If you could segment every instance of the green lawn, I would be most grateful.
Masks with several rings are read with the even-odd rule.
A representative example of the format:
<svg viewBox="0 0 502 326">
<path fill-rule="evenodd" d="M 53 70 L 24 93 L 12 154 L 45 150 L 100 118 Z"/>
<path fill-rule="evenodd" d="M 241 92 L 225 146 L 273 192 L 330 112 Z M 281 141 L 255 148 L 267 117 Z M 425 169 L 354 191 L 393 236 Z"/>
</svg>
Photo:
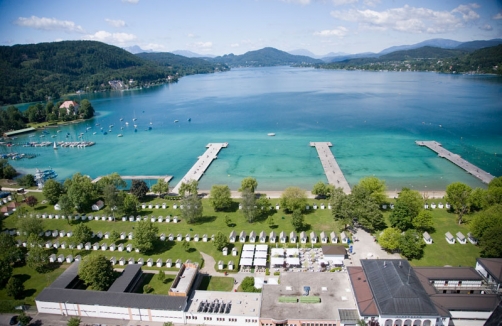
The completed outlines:
<svg viewBox="0 0 502 326">
<path fill-rule="evenodd" d="M 149 293 L 151 294 L 168 295 L 169 290 L 176 276 L 171 274 L 166 274 L 164 281 L 160 281 L 158 278 L 158 274 L 150 273 L 145 272 L 142 277 L 141 284 L 137 288 L 135 293 L 144 293 L 144 285 L 150 285 L 153 289 L 153 291 Z"/>
<path fill-rule="evenodd" d="M 232 277 L 224 277 L 208 276 L 204 276 L 198 289 L 198 290 L 217 291 L 226 291 L 228 292 L 232 290 L 234 283 L 234 278 Z"/>
</svg>

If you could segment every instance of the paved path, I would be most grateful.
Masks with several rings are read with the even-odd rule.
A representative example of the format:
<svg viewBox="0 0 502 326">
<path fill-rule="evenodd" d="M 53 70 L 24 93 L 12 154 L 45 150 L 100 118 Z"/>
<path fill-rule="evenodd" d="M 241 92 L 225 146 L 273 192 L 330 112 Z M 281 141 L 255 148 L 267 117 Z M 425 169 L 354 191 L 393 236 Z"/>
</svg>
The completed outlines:
<svg viewBox="0 0 502 326">
<path fill-rule="evenodd" d="M 496 177 L 463 159 L 457 154 L 455 154 L 443 148 L 439 142 L 433 141 L 416 141 L 416 144 L 420 146 L 425 146 L 438 153 L 438 156 L 446 159 L 450 161 L 458 166 L 463 169 L 470 174 L 478 178 L 483 182 L 487 184 Z"/>
<path fill-rule="evenodd" d="M 381 248 L 379 244 L 375 241 L 372 235 L 364 230 L 359 228 L 357 228 L 354 236 L 359 240 L 353 243 L 352 242 L 354 255 L 349 255 L 350 259 L 345 259 L 344 262 L 345 266 L 361 266 L 360 260 L 365 259 L 399 259 L 401 258 L 399 254 L 392 254 L 388 253 Z"/>
<path fill-rule="evenodd" d="M 173 177 L 169 175 L 155 175 L 151 176 L 143 175 L 136 175 L 134 176 L 120 176 L 121 179 L 128 180 L 155 180 L 164 179 L 165 182 L 169 182 Z M 104 176 L 100 176 L 91 181 L 93 182 L 91 183 L 95 183 L 99 181 Z"/>
<path fill-rule="evenodd" d="M 350 194 L 351 190 L 349 185 L 342 172 L 334 156 L 329 147 L 333 145 L 329 142 L 310 142 L 310 146 L 315 147 L 327 178 L 329 184 L 342 188 L 346 194 Z"/>
</svg>

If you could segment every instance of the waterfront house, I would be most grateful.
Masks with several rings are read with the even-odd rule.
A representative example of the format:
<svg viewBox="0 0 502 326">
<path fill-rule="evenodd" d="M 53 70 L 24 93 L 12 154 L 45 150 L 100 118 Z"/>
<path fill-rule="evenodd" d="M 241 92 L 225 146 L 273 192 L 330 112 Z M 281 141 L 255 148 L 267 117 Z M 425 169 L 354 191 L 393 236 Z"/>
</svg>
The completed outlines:
<svg viewBox="0 0 502 326">
<path fill-rule="evenodd" d="M 97 201 L 94 205 L 93 203 L 92 208 L 93 211 L 97 211 L 101 210 L 104 206 L 104 202 L 101 200 Z"/>
<path fill-rule="evenodd" d="M 79 105 L 77 102 L 73 101 L 64 101 L 60 106 L 59 108 L 61 109 L 65 109 L 67 115 L 75 115 L 78 113 Z"/>
</svg>

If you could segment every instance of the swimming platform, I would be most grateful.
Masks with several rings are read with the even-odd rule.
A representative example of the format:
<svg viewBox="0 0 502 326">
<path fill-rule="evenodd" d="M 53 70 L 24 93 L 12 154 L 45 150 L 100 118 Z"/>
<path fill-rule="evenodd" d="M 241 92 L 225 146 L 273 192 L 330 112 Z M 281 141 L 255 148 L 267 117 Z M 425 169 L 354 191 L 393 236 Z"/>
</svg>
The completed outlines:
<svg viewBox="0 0 502 326">
<path fill-rule="evenodd" d="M 142 175 L 139 175 L 135 176 L 120 176 L 121 179 L 128 180 L 157 180 L 162 179 L 166 182 L 169 182 L 173 177 L 174 176 L 166 175 L 156 175 L 148 176 Z M 93 182 L 91 183 L 96 183 L 104 176 L 100 176 L 91 181 Z"/>
<path fill-rule="evenodd" d="M 463 169 L 470 174 L 478 178 L 484 183 L 488 184 L 492 180 L 496 177 L 465 160 L 459 155 L 451 152 L 442 147 L 440 143 L 436 141 L 415 141 L 416 144 L 420 146 L 425 146 L 437 153 L 439 157 L 444 158 L 448 160 Z"/>
<path fill-rule="evenodd" d="M 338 188 L 342 188 L 345 194 L 351 194 L 351 189 L 333 154 L 330 149 L 332 145 L 330 142 L 310 142 L 310 146 L 316 148 L 320 160 L 322 165 L 329 184 L 333 185 Z"/>
</svg>

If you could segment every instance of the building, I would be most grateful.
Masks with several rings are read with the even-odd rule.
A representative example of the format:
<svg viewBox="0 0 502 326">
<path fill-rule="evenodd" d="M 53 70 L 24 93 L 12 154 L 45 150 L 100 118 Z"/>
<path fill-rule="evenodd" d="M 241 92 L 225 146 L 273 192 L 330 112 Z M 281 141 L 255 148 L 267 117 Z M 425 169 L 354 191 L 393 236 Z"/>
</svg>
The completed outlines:
<svg viewBox="0 0 502 326">
<path fill-rule="evenodd" d="M 79 108 L 79 104 L 74 101 L 64 101 L 60 106 L 59 108 L 62 109 L 66 109 L 66 112 L 68 115 L 77 113 Z"/>
<path fill-rule="evenodd" d="M 187 297 L 195 280 L 197 276 L 198 270 L 198 265 L 193 263 L 187 262 L 182 265 L 177 275 L 170 288 L 169 293 L 170 296 L 180 296 Z"/>
<path fill-rule="evenodd" d="M 501 286 L 502 280 L 502 258 L 477 258 L 476 265 L 475 269 L 483 276 L 488 284 L 491 285 L 494 290 L 499 293 L 502 292 Z"/>
<path fill-rule="evenodd" d="M 346 256 L 347 252 L 346 248 L 342 245 L 333 245 L 329 246 L 322 246 L 322 250 L 324 257 L 324 259 L 330 262 L 334 265 L 340 266 L 344 264 L 344 260 Z"/>
</svg>

